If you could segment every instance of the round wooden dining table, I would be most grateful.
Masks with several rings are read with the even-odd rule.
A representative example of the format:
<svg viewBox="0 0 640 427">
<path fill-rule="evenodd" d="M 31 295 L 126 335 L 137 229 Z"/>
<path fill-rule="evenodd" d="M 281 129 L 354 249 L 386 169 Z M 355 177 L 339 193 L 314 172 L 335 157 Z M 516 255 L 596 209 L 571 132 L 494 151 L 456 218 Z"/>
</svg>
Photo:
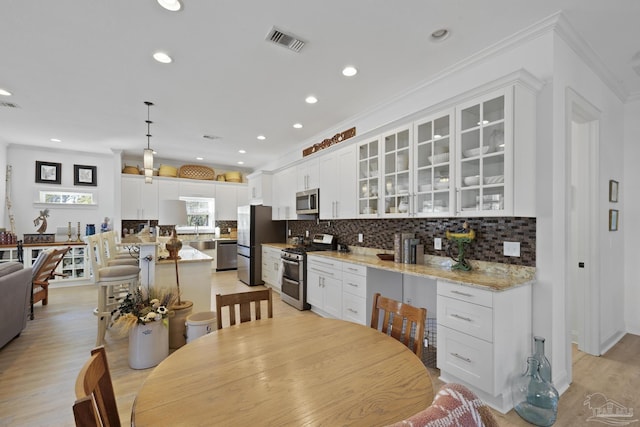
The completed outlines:
<svg viewBox="0 0 640 427">
<path fill-rule="evenodd" d="M 384 425 L 407 418 L 431 404 L 433 397 L 433 388 L 429 373 L 419 358 L 400 342 L 371 328 L 346 321 L 309 316 L 257 320 L 218 330 L 195 340 L 177 350 L 157 366 L 147 378 L 137 396 L 130 423 L 136 427 L 168 425 L 175 426 L 369 426 Z"/>
</svg>

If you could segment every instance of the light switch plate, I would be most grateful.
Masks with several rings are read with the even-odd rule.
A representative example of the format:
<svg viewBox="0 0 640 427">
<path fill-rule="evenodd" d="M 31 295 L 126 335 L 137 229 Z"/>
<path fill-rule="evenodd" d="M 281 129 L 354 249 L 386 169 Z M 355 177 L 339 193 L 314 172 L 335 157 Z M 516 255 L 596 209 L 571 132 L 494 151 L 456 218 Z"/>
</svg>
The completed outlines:
<svg viewBox="0 0 640 427">
<path fill-rule="evenodd" d="M 358 235 L 358 242 L 361 243 L 363 242 L 363 235 L 364 234 L 360 233 Z"/>
<path fill-rule="evenodd" d="M 437 250 L 442 250 L 442 239 L 440 238 L 434 238 L 434 249 Z"/>
<path fill-rule="evenodd" d="M 509 242 L 505 241 L 504 243 L 503 241 L 503 252 L 505 256 L 518 257 L 520 257 L 520 242 Z"/>
</svg>

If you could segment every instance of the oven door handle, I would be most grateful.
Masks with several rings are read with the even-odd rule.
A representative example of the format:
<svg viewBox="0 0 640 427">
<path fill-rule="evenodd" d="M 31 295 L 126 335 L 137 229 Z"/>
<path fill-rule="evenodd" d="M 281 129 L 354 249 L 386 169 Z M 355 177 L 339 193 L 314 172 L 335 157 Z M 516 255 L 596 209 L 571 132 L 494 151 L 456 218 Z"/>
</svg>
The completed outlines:
<svg viewBox="0 0 640 427">
<path fill-rule="evenodd" d="M 293 284 L 298 285 L 299 283 L 300 282 L 294 281 L 286 277 L 282 277 L 282 280 Z"/>
<path fill-rule="evenodd" d="M 283 259 L 281 259 L 283 263 L 291 264 L 292 265 L 297 265 L 295 266 L 299 265 L 299 262 L 293 261 L 292 261 L 285 259 L 281 258 Z"/>
</svg>

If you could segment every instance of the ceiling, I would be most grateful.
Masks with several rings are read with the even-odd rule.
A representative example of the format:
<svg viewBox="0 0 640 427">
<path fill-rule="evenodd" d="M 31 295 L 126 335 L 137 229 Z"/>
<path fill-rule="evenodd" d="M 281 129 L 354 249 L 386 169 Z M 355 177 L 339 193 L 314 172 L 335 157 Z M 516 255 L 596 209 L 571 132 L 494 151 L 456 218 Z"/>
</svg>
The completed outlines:
<svg viewBox="0 0 640 427">
<path fill-rule="evenodd" d="M 104 153 L 123 149 L 127 158 L 141 158 L 147 143 L 147 108 L 143 101 L 151 101 L 151 147 L 158 151 L 157 158 L 171 159 L 179 163 L 197 163 L 196 156 L 205 164 L 253 169 L 310 139 L 327 139 L 326 130 L 427 80 L 463 59 L 560 10 L 600 58 L 627 96 L 640 95 L 640 77 L 632 68 L 640 66 L 640 24 L 640 3 L 636 0 L 322 0 L 225 0 L 211 1 L 183 0 L 183 9 L 174 13 L 161 8 L 155 0 L 59 1 L 3 0 L 0 4 L 0 86 L 13 94 L 0 97 L 0 142 Z M 273 26 L 307 41 L 299 54 L 264 40 Z M 450 29 L 450 36 L 442 42 L 430 41 L 430 33 L 441 28 Z M 170 64 L 160 64 L 151 57 L 155 51 L 164 51 L 174 59 Z M 359 73 L 349 79 L 340 73 L 345 65 L 357 66 Z M 320 100 L 311 106 L 303 100 L 312 93 Z M 301 129 L 293 129 L 294 122 L 304 124 Z M 265 134 L 264 142 L 255 138 Z"/>
</svg>

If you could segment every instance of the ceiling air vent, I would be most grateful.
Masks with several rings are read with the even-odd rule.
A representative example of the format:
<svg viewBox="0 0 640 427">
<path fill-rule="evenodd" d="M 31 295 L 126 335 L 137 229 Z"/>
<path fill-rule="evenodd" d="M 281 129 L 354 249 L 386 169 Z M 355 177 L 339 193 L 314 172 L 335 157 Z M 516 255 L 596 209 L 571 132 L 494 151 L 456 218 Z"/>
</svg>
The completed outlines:
<svg viewBox="0 0 640 427">
<path fill-rule="evenodd" d="M 0 107 L 15 108 L 21 108 L 16 104 L 8 102 L 0 102 Z"/>
<path fill-rule="evenodd" d="M 299 52 L 303 47 L 306 43 L 304 41 L 291 34 L 285 33 L 275 27 L 274 26 L 267 35 L 266 40 L 289 49 L 295 52 Z"/>
</svg>

